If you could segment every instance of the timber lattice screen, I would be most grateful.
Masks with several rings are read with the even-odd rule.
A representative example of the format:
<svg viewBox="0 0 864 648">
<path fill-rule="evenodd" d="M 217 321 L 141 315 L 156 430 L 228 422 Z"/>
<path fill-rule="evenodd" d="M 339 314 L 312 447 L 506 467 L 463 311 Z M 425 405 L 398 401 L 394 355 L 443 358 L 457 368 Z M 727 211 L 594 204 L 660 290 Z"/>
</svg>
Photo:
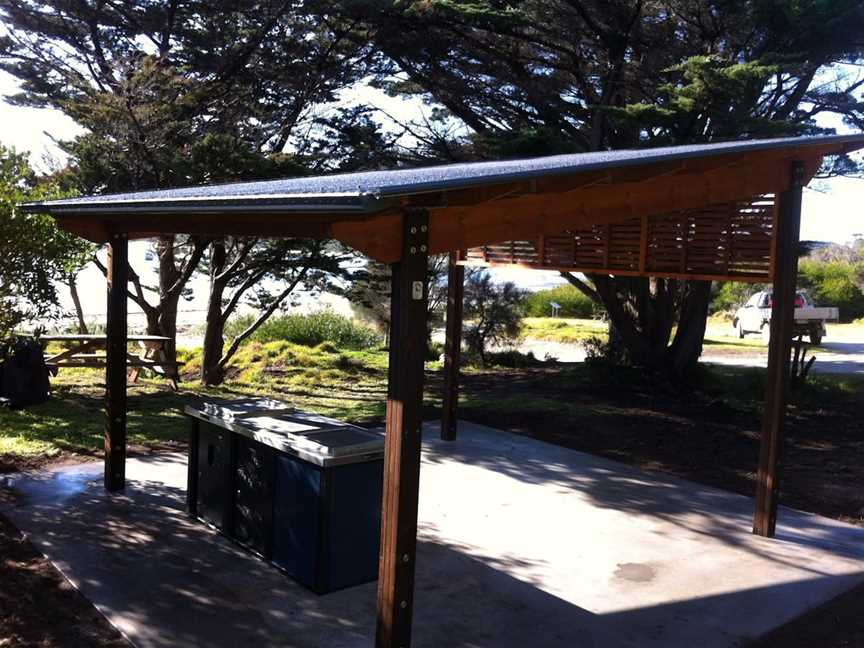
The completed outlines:
<svg viewBox="0 0 864 648">
<path fill-rule="evenodd" d="M 513 266 L 525 268 L 632 276 L 648 276 L 755 282 L 769 282 L 773 276 L 772 255 L 776 213 L 774 197 L 769 195 L 749 201 L 711 205 L 700 209 L 634 218 L 616 223 L 571 230 L 556 236 L 543 236 L 533 240 L 512 241 L 469 249 L 462 257 L 462 264 L 472 266 Z"/>
</svg>

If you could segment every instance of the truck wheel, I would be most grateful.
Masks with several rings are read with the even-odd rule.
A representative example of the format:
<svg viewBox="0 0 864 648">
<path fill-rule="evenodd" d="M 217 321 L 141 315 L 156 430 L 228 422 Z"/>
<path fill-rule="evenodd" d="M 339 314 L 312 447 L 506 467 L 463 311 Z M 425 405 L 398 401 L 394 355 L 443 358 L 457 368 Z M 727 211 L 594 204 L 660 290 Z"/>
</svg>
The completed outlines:
<svg viewBox="0 0 864 648">
<path fill-rule="evenodd" d="M 739 321 L 737 325 L 737 330 L 738 338 L 742 340 L 745 336 L 745 332 L 743 328 L 742 323 Z"/>
<path fill-rule="evenodd" d="M 816 346 L 820 346 L 822 339 L 822 332 L 812 328 L 809 334 L 809 338 L 811 345 Z"/>
</svg>

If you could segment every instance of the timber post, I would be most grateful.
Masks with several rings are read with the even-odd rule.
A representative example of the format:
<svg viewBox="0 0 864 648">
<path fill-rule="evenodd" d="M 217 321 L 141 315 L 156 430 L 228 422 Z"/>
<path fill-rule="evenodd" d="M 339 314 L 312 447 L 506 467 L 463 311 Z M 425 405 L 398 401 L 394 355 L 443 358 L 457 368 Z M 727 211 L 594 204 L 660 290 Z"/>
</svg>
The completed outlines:
<svg viewBox="0 0 864 648">
<path fill-rule="evenodd" d="M 444 440 L 452 441 L 457 437 L 458 398 L 464 299 L 464 267 L 457 264 L 458 256 L 457 252 L 451 252 L 449 256 L 448 281 L 448 292 L 445 331 L 444 385 L 440 436 Z"/>
<path fill-rule="evenodd" d="M 775 535 L 779 490 L 778 466 L 780 462 L 790 377 L 790 358 L 794 329 L 794 306 L 796 293 L 797 269 L 804 171 L 804 163 L 792 162 L 790 188 L 779 195 L 779 215 L 775 237 L 774 269 L 768 364 L 762 425 L 753 534 L 771 538 Z"/>
<path fill-rule="evenodd" d="M 127 286 L 129 273 L 128 258 L 128 240 L 126 234 L 113 234 L 110 239 L 108 249 L 107 296 L 107 316 L 105 424 L 104 447 L 105 457 L 104 484 L 107 491 L 121 491 L 125 486 L 127 398 Z"/>
<path fill-rule="evenodd" d="M 408 648 L 411 641 L 421 449 L 422 405 L 427 333 L 426 329 L 428 288 L 428 213 L 424 210 L 405 210 L 402 219 L 402 241 L 401 260 L 392 265 L 391 321 L 381 535 L 379 570 L 376 648 Z"/>
</svg>

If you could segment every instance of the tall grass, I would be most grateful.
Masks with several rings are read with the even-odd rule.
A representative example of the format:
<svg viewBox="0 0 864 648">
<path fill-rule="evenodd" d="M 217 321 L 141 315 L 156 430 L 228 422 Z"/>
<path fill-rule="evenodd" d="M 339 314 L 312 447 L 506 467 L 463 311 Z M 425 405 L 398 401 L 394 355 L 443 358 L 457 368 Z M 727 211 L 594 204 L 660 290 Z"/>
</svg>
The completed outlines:
<svg viewBox="0 0 864 648">
<path fill-rule="evenodd" d="M 315 313 L 300 315 L 296 314 L 270 317 L 248 340 L 260 342 L 285 341 L 311 347 L 327 342 L 341 349 L 361 350 L 373 347 L 382 342 L 382 336 L 372 328 L 327 310 L 323 310 Z M 247 315 L 232 319 L 226 326 L 225 334 L 228 339 L 236 337 L 254 321 L 254 315 Z"/>
</svg>

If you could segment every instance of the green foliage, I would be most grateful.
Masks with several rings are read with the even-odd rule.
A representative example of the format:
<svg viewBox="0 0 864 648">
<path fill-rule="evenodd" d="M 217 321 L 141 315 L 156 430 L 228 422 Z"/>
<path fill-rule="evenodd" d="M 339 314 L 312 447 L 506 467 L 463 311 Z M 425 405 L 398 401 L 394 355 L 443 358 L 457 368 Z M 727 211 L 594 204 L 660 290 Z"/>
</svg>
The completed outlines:
<svg viewBox="0 0 864 648">
<path fill-rule="evenodd" d="M 658 86 L 658 96 L 655 101 L 634 103 L 622 108 L 611 107 L 606 109 L 617 118 L 635 123 L 640 127 L 666 131 L 671 142 L 688 141 L 724 137 L 736 137 L 757 133 L 763 136 L 787 134 L 801 129 L 753 111 L 753 106 L 760 98 L 768 81 L 780 69 L 775 65 L 765 65 L 757 61 L 738 63 L 716 56 L 696 55 L 663 71 L 671 80 Z"/>
<path fill-rule="evenodd" d="M 526 297 L 524 309 L 527 317 L 547 317 L 551 315 L 551 309 L 550 302 L 557 302 L 561 307 L 558 316 L 563 317 L 586 319 L 601 317 L 601 308 L 590 298 L 569 283 L 560 286 L 531 293 Z"/>
<path fill-rule="evenodd" d="M 581 152 L 576 142 L 561 138 L 560 134 L 548 129 L 540 128 L 529 128 L 502 132 L 485 133 L 474 139 L 474 143 L 490 157 L 498 159 L 519 158 L 572 153 Z"/>
<path fill-rule="evenodd" d="M 761 289 L 758 285 L 739 282 L 728 281 L 726 282 L 716 282 L 712 287 L 712 301 L 709 310 L 710 313 L 733 312 L 743 305 L 754 293 Z"/>
<path fill-rule="evenodd" d="M 864 315 L 864 294 L 856 282 L 857 276 L 857 268 L 855 264 L 843 261 L 821 262 L 811 259 L 804 259 L 799 262 L 799 284 L 802 288 L 806 288 L 817 305 L 832 306 L 837 306 L 840 310 L 841 321 L 851 321 Z"/>
<path fill-rule="evenodd" d="M 5 28 L 0 39 L 0 68 L 20 80 L 22 92 L 10 99 L 18 104 L 58 108 L 89 131 L 67 144 L 79 186 L 90 191 L 139 189 L 297 174 L 292 161 L 282 152 L 311 105 L 335 100 L 337 90 L 366 75 L 366 65 L 357 56 L 361 47 L 346 35 L 338 20 L 321 20 L 306 3 L 286 3 L 276 0 L 248 3 L 194 0 L 181 4 L 152 2 L 130 8 L 103 3 L 92 6 L 55 0 L 23 0 L 19 2 L 0 2 L 0 16 Z"/>
<path fill-rule="evenodd" d="M 544 362 L 536 358 L 532 352 L 522 353 L 514 349 L 502 351 L 486 353 L 486 366 L 491 367 L 498 367 L 519 369 L 539 366 L 544 364 Z"/>
<path fill-rule="evenodd" d="M 16 207 L 17 203 L 61 196 L 62 192 L 55 183 L 48 181 L 39 182 L 25 156 L 0 145 L 0 252 L 0 339 L 24 321 L 56 315 L 59 308 L 55 282 L 82 265 L 91 246 L 82 240 L 59 229 L 52 218 L 37 214 L 23 214 Z"/>
<path fill-rule="evenodd" d="M 582 341 L 582 345 L 585 351 L 585 361 L 589 366 L 596 367 L 625 367 L 631 365 L 630 360 L 626 350 L 623 345 L 618 342 L 611 340 L 607 337 L 593 336 Z"/>
<path fill-rule="evenodd" d="M 251 336 L 250 341 L 262 343 L 282 341 L 309 347 L 314 347 L 324 344 L 332 344 L 330 348 L 359 350 L 372 348 L 381 343 L 381 336 L 371 328 L 345 317 L 326 310 L 304 315 L 288 315 L 272 317 L 268 320 Z M 254 321 L 255 315 L 245 315 L 230 320 L 225 328 L 225 334 L 229 339 L 237 336 Z"/>
</svg>

